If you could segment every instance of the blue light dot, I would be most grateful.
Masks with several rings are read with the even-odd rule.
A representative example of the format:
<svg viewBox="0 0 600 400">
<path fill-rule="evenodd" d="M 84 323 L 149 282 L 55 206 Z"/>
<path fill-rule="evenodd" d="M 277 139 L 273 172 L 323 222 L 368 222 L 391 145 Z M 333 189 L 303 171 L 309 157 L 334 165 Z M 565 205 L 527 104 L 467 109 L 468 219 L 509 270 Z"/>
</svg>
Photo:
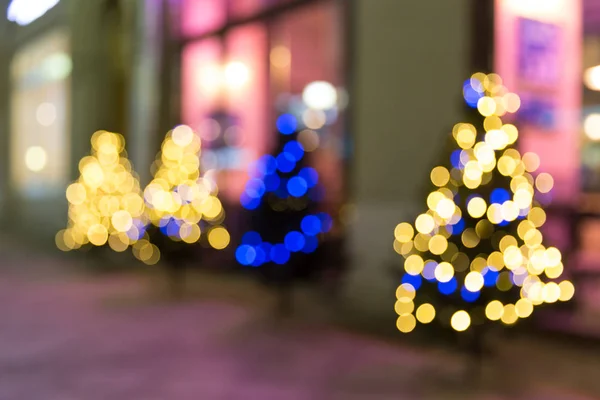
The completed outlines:
<svg viewBox="0 0 600 400">
<path fill-rule="evenodd" d="M 308 216 L 304 217 L 301 223 L 301 228 L 303 232 L 307 235 L 311 236 L 315 236 L 321 232 L 321 222 L 318 217 L 313 215 Z"/>
<path fill-rule="evenodd" d="M 466 287 L 462 287 L 461 290 L 461 296 L 466 302 L 470 302 L 470 303 L 474 302 L 480 297 L 480 293 L 479 291 L 475 292 L 468 291 Z"/>
<path fill-rule="evenodd" d="M 456 150 L 452 152 L 450 159 L 452 164 L 454 168 L 460 168 L 461 166 L 461 150 Z"/>
<path fill-rule="evenodd" d="M 325 233 L 329 232 L 332 229 L 333 225 L 333 220 L 329 214 L 325 213 L 320 213 L 316 216 L 320 219 L 321 223 L 321 231 Z"/>
<path fill-rule="evenodd" d="M 287 189 L 290 195 L 297 197 L 301 197 L 307 193 L 308 187 L 306 182 L 303 178 L 299 177 L 292 177 L 287 183 Z"/>
<path fill-rule="evenodd" d="M 273 247 L 270 243 L 264 242 L 257 246 L 263 251 L 264 255 L 264 263 L 267 263 L 271 261 L 271 257 L 270 256 L 272 247 Z"/>
<path fill-rule="evenodd" d="M 249 197 L 255 199 L 260 199 L 264 194 L 266 189 L 263 181 L 259 179 L 252 179 L 247 182 L 245 191 L 248 196 Z"/>
<path fill-rule="evenodd" d="M 506 189 L 501 188 L 497 188 L 492 191 L 492 192 L 490 196 L 490 202 L 493 204 L 501 204 L 511 199 L 511 195 L 510 194 Z"/>
<path fill-rule="evenodd" d="M 483 272 L 484 282 L 484 286 L 487 287 L 494 287 L 496 284 L 499 276 L 499 272 L 488 267 L 486 267 Z"/>
<path fill-rule="evenodd" d="M 306 236 L 305 239 L 305 244 L 302 250 L 303 253 L 308 254 L 312 253 L 317 250 L 318 244 L 318 240 L 316 236 Z"/>
<path fill-rule="evenodd" d="M 298 252 L 303 249 L 306 242 L 305 237 L 301 232 L 293 231 L 288 233 L 285 237 L 284 242 L 287 249 L 292 252 Z"/>
<path fill-rule="evenodd" d="M 286 173 L 290 172 L 294 169 L 296 165 L 296 161 L 295 160 L 291 154 L 286 152 L 283 152 L 277 156 L 277 168 L 282 172 Z"/>
<path fill-rule="evenodd" d="M 425 264 L 422 274 L 425 279 L 431 282 L 432 282 L 436 280 L 435 275 L 435 270 L 438 264 L 434 261 L 430 261 Z"/>
<path fill-rule="evenodd" d="M 404 274 L 403 278 L 402 279 L 402 283 L 406 283 L 411 285 L 413 286 L 415 290 L 417 290 L 421 287 L 422 283 L 422 279 L 421 275 L 415 275 L 415 276 L 408 274 Z"/>
<path fill-rule="evenodd" d="M 237 248 L 236 253 L 236 260 L 241 264 L 246 266 L 251 265 L 254 261 L 256 257 L 256 250 L 252 246 L 248 245 L 242 245 Z"/>
<path fill-rule="evenodd" d="M 455 278 L 454 277 L 449 281 L 444 283 L 440 282 L 438 282 L 438 291 L 443 294 L 448 295 L 449 295 L 455 292 L 457 288 L 457 282 Z"/>
<path fill-rule="evenodd" d="M 476 91 L 471 85 L 470 80 L 467 80 L 464 85 L 463 88 L 463 94 L 465 101 L 469 107 L 473 108 L 477 108 L 478 101 L 483 95 L 483 94 Z"/>
<path fill-rule="evenodd" d="M 282 265 L 289 261 L 290 257 L 290 253 L 283 244 L 277 244 L 272 247 L 270 252 L 271 260 L 275 263 L 279 265 Z"/>
<path fill-rule="evenodd" d="M 496 225 L 500 226 L 498 227 L 503 227 L 509 225 L 510 221 L 504 220 Z"/>
<path fill-rule="evenodd" d="M 265 251 L 259 246 L 255 247 L 254 248 L 256 255 L 254 260 L 251 264 L 251 266 L 255 267 L 259 267 L 263 265 L 265 263 L 266 257 Z"/>
<path fill-rule="evenodd" d="M 258 198 L 250 198 L 246 192 L 243 192 L 240 198 L 240 202 L 243 207 L 248 210 L 255 210 L 260 204 L 260 199 Z"/>
<path fill-rule="evenodd" d="M 297 120 L 293 115 L 289 114 L 283 114 L 279 116 L 276 122 L 276 126 L 280 133 L 287 135 L 294 133 L 297 128 Z"/>
<path fill-rule="evenodd" d="M 456 235 L 461 234 L 464 230 L 466 225 L 465 222 L 464 218 L 462 218 L 455 224 L 450 226 L 452 231 L 452 235 Z"/>
<path fill-rule="evenodd" d="M 307 182 L 309 188 L 311 188 L 315 186 L 318 182 L 319 178 L 319 176 L 317 172 L 314 168 L 309 167 L 305 167 L 300 170 L 299 175 L 301 177 Z"/>
<path fill-rule="evenodd" d="M 293 157 L 294 161 L 298 162 L 299 161 L 303 158 L 304 154 L 304 149 L 300 143 L 294 140 L 289 142 L 284 146 L 284 152 L 288 153 Z"/>
<path fill-rule="evenodd" d="M 242 244 L 245 244 L 253 246 L 257 246 L 261 244 L 262 240 L 261 236 L 258 232 L 252 231 L 248 231 L 250 232 L 247 232 L 243 235 L 241 240 Z"/>
<path fill-rule="evenodd" d="M 258 160 L 256 164 L 256 168 L 259 173 L 264 177 L 264 176 L 272 174 L 276 171 L 277 167 L 277 163 L 275 157 L 269 155 L 265 155 Z"/>
<path fill-rule="evenodd" d="M 180 228 L 180 224 L 177 220 L 173 219 L 167 224 L 166 231 L 167 235 L 171 237 L 179 237 Z"/>
<path fill-rule="evenodd" d="M 274 192 L 275 191 L 280 187 L 281 181 L 278 175 L 274 174 L 270 174 L 272 175 L 268 175 L 264 178 L 264 182 L 266 190 L 266 191 L 270 192 Z"/>
</svg>

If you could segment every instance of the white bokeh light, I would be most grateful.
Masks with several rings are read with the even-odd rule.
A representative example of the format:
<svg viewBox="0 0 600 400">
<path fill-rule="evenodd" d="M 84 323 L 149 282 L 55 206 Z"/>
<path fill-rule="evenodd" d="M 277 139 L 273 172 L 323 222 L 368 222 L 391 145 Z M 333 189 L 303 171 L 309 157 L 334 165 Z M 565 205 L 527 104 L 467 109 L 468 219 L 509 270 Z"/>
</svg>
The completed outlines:
<svg viewBox="0 0 600 400">
<path fill-rule="evenodd" d="M 56 107 L 52 103 L 44 102 L 39 105 L 36 110 L 36 118 L 39 124 L 46 127 L 51 126 L 55 122 L 57 115 Z"/>
<path fill-rule="evenodd" d="M 59 3 L 60 0 L 12 0 L 7 10 L 7 19 L 14 22 L 22 26 L 29 24 L 41 17 L 48 11 Z"/>
<path fill-rule="evenodd" d="M 227 64 L 224 70 L 224 74 L 226 83 L 230 86 L 236 88 L 242 87 L 244 85 L 248 82 L 250 73 L 248 67 L 243 63 L 238 61 L 234 61 Z"/>
<path fill-rule="evenodd" d="M 310 108 L 318 110 L 326 110 L 335 107 L 337 103 L 338 97 L 336 88 L 330 83 L 323 81 L 316 81 L 308 84 L 303 91 L 302 98 L 305 104 Z"/>
<path fill-rule="evenodd" d="M 589 115 L 585 118 L 584 125 L 584 131 L 587 137 L 592 140 L 596 141 L 600 140 L 600 114 L 595 113 Z"/>
<path fill-rule="evenodd" d="M 594 66 L 596 67 L 586 68 L 584 75 L 584 82 L 586 86 L 591 90 L 600 91 L 600 66 Z"/>
<path fill-rule="evenodd" d="M 37 146 L 32 146 L 27 149 L 25 155 L 25 165 L 29 170 L 34 172 L 38 172 L 44 169 L 47 163 L 47 154 L 43 147 Z"/>
</svg>

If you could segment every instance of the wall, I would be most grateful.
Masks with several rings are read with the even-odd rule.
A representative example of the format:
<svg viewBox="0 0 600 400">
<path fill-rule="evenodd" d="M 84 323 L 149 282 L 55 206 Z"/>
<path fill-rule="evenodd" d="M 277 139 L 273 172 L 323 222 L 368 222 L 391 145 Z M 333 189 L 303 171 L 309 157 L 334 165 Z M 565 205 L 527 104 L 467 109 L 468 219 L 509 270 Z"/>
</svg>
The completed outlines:
<svg viewBox="0 0 600 400">
<path fill-rule="evenodd" d="M 392 293 L 396 286 L 391 270 L 392 265 L 399 269 L 403 260 L 392 249 L 394 227 L 401 221 L 414 218 L 415 214 L 425 206 L 425 191 L 431 168 L 441 160 L 452 126 L 463 118 L 461 90 L 463 81 L 469 77 L 469 39 L 470 17 L 468 0 L 439 1 L 435 0 L 406 1 L 390 0 L 355 0 L 353 28 L 355 37 L 352 62 L 355 66 L 352 91 L 353 129 L 355 152 L 355 162 L 352 168 L 352 188 L 356 214 L 351 226 L 352 271 L 347 287 L 349 301 L 355 309 L 388 314 L 393 308 Z"/>
</svg>

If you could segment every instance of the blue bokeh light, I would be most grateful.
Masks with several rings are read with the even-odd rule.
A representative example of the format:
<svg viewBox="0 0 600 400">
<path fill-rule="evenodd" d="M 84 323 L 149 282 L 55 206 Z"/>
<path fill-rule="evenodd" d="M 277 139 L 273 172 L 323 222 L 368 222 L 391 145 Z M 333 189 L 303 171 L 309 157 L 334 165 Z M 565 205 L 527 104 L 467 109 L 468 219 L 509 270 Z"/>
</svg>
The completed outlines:
<svg viewBox="0 0 600 400">
<path fill-rule="evenodd" d="M 256 257 L 256 251 L 253 246 L 247 245 L 242 245 L 237 248 L 236 253 L 236 258 L 239 263 L 246 266 L 251 265 L 254 261 Z"/>
<path fill-rule="evenodd" d="M 317 216 L 311 215 L 307 215 L 309 216 L 304 217 L 301 223 L 301 228 L 303 232 L 307 235 L 311 236 L 315 236 L 321 232 L 321 220 Z"/>
<path fill-rule="evenodd" d="M 324 234 L 328 232 L 332 229 L 333 225 L 333 220 L 329 214 L 325 213 L 320 213 L 316 216 L 320 219 L 321 223 L 321 230 Z"/>
<path fill-rule="evenodd" d="M 457 282 L 455 277 L 454 277 L 449 281 L 444 283 L 442 282 L 438 282 L 438 291 L 443 294 L 448 295 L 449 295 L 455 292 L 457 288 Z"/>
<path fill-rule="evenodd" d="M 258 246 L 255 246 L 254 249 L 256 253 L 254 261 L 250 265 L 254 267 L 259 267 L 263 265 L 265 263 L 266 257 L 265 251 L 264 251 L 262 247 Z"/>
<path fill-rule="evenodd" d="M 460 168 L 461 166 L 461 150 L 456 150 L 451 153 L 450 161 L 454 168 Z"/>
<path fill-rule="evenodd" d="M 166 234 L 171 237 L 179 237 L 180 227 L 181 226 L 179 222 L 175 219 L 171 219 L 167 225 L 166 228 Z"/>
<path fill-rule="evenodd" d="M 305 237 L 303 234 L 297 231 L 293 231 L 288 233 L 285 237 L 284 242 L 286 248 L 291 252 L 297 252 L 301 251 L 304 247 L 306 242 Z"/>
<path fill-rule="evenodd" d="M 480 297 L 480 293 L 479 291 L 475 292 L 472 292 L 467 289 L 464 285 L 461 289 L 461 296 L 466 302 L 470 302 L 470 303 L 474 302 Z"/>
<path fill-rule="evenodd" d="M 292 171 L 295 167 L 296 166 L 296 162 L 294 158 L 290 153 L 284 152 L 278 155 L 276 159 L 277 161 L 277 167 L 280 171 L 284 173 L 288 173 Z"/>
<path fill-rule="evenodd" d="M 270 243 L 266 242 L 262 242 L 258 247 L 263 251 L 264 255 L 264 263 L 270 262 L 271 260 L 271 250 L 273 246 Z"/>
<path fill-rule="evenodd" d="M 506 189 L 501 188 L 497 188 L 492 191 L 492 192 L 490 196 L 490 202 L 493 204 L 501 204 L 511 199 L 511 195 L 510 194 Z"/>
<path fill-rule="evenodd" d="M 290 251 L 282 244 L 276 244 L 271 248 L 270 255 L 271 259 L 275 264 L 282 265 L 289 261 L 290 257 Z"/>
<path fill-rule="evenodd" d="M 299 172 L 299 176 L 303 178 L 307 183 L 309 188 L 311 188 L 315 186 L 318 182 L 319 176 L 317 172 L 314 168 L 308 167 L 304 167 L 306 168 L 302 168 Z"/>
<path fill-rule="evenodd" d="M 284 146 L 284 152 L 290 154 L 296 162 L 300 161 L 303 157 L 305 152 L 303 146 L 298 142 L 294 140 L 293 140 L 289 142 Z"/>
<path fill-rule="evenodd" d="M 424 268 L 422 274 L 425 279 L 431 282 L 435 281 L 436 280 L 435 275 L 435 270 L 438 264 L 437 263 L 433 261 L 428 261 L 430 262 L 425 263 Z"/>
<path fill-rule="evenodd" d="M 260 199 L 258 198 L 251 198 L 245 191 L 240 197 L 240 202 L 243 207 L 248 210 L 255 210 L 260 204 Z"/>
<path fill-rule="evenodd" d="M 318 246 L 318 240 L 316 236 L 305 236 L 305 244 L 302 250 L 303 253 L 308 254 L 315 252 Z"/>
<path fill-rule="evenodd" d="M 265 187 L 267 192 L 273 192 L 277 190 L 280 186 L 281 182 L 281 180 L 277 174 L 273 174 L 265 176 L 264 181 Z"/>
<path fill-rule="evenodd" d="M 415 276 L 408 274 L 404 274 L 402 281 L 403 285 L 405 283 L 409 284 L 413 286 L 415 290 L 419 290 L 422 284 L 422 279 L 421 275 L 415 275 Z"/>
<path fill-rule="evenodd" d="M 248 232 L 247 232 L 243 235 L 241 240 L 242 244 L 248 244 L 246 245 L 256 246 L 262 243 L 262 239 L 260 234 L 258 232 L 254 231 L 250 231 Z"/>
<path fill-rule="evenodd" d="M 484 286 L 487 287 L 494 287 L 496 284 L 499 276 L 499 272 L 495 270 L 488 267 L 486 267 L 482 273 L 482 274 L 484 278 Z"/>
<path fill-rule="evenodd" d="M 464 83 L 463 88 L 463 94 L 465 101 L 468 106 L 472 108 L 476 108 L 479 100 L 484 94 L 480 93 L 473 88 L 469 79 Z"/>
<path fill-rule="evenodd" d="M 297 128 L 297 119 L 293 115 L 289 114 L 283 114 L 279 116 L 276 122 L 276 125 L 279 132 L 285 135 L 289 135 L 295 132 Z"/>
<path fill-rule="evenodd" d="M 256 164 L 256 169 L 260 174 L 262 176 L 269 175 L 275 173 L 277 166 L 276 158 L 270 155 L 265 155 L 258 160 Z"/>
<path fill-rule="evenodd" d="M 266 190 L 265 185 L 263 181 L 255 178 L 248 181 L 246 185 L 246 189 L 245 191 L 248 196 L 253 199 L 257 199 L 261 198 L 264 194 Z"/>
<path fill-rule="evenodd" d="M 460 218 L 458 222 L 456 224 L 452 225 L 451 224 L 452 235 L 455 235 L 462 234 L 466 226 L 466 224 L 464 218 Z"/>
<path fill-rule="evenodd" d="M 305 195 L 308 189 L 308 186 L 305 180 L 301 177 L 292 177 L 287 183 L 287 189 L 290 195 L 297 197 L 301 197 Z"/>
</svg>

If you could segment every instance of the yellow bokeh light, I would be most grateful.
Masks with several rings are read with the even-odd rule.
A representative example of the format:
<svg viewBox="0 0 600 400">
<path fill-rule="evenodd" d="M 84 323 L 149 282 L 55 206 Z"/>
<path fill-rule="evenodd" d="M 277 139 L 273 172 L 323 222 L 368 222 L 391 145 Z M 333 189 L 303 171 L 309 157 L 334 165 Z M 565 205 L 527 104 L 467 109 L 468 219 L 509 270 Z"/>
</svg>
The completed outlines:
<svg viewBox="0 0 600 400">
<path fill-rule="evenodd" d="M 431 304 L 425 303 L 418 307 L 416 313 L 416 317 L 419 322 L 423 324 L 427 324 L 432 322 L 434 320 L 436 313 L 435 309 Z"/>
<path fill-rule="evenodd" d="M 415 296 L 415 288 L 411 285 L 407 283 L 404 283 L 399 286 L 396 291 L 396 297 L 398 300 L 405 299 L 410 300 L 414 300 Z"/>
<path fill-rule="evenodd" d="M 440 255 L 445 252 L 448 247 L 448 242 L 446 238 L 444 236 L 440 235 L 434 235 L 430 240 L 428 245 L 431 253 L 436 255 Z"/>
<path fill-rule="evenodd" d="M 528 220 L 533 223 L 536 228 L 543 226 L 546 220 L 546 214 L 544 210 L 538 207 L 533 207 L 529 212 L 527 216 Z"/>
<path fill-rule="evenodd" d="M 493 115 L 496 111 L 496 107 L 497 107 L 496 103 L 493 98 L 486 96 L 481 98 L 480 98 L 477 105 L 478 110 L 480 114 L 486 117 Z"/>
<path fill-rule="evenodd" d="M 434 230 L 435 226 L 435 222 L 432 216 L 427 214 L 422 214 L 417 217 L 415 222 L 415 226 L 418 232 L 424 234 L 428 234 L 432 232 Z"/>
<path fill-rule="evenodd" d="M 230 236 L 228 231 L 224 228 L 219 226 L 214 228 L 209 231 L 208 235 L 208 239 L 210 246 L 218 250 L 224 249 L 229 245 L 230 241 Z"/>
<path fill-rule="evenodd" d="M 455 211 L 456 207 L 455 203 L 451 200 L 445 197 L 439 201 L 435 209 L 439 216 L 445 219 L 451 218 Z"/>
<path fill-rule="evenodd" d="M 487 209 L 487 205 L 484 199 L 480 197 L 473 197 L 469 202 L 467 206 L 467 210 L 469 214 L 474 218 L 479 218 L 485 215 Z"/>
<path fill-rule="evenodd" d="M 528 152 L 523 155 L 522 160 L 524 165 L 527 172 L 533 172 L 537 170 L 539 168 L 540 164 L 540 159 L 538 155 L 536 153 Z"/>
<path fill-rule="evenodd" d="M 519 299 L 515 305 L 515 309 L 516 313 L 519 318 L 525 318 L 529 317 L 532 313 L 534 308 L 533 304 L 530 300 L 526 299 Z"/>
<path fill-rule="evenodd" d="M 396 226 L 394 234 L 397 241 L 401 243 L 406 243 L 412 240 L 412 239 L 414 235 L 414 230 L 412 226 L 408 223 L 401 223 Z"/>
<path fill-rule="evenodd" d="M 489 206 L 487 212 L 487 216 L 488 220 L 494 224 L 499 224 L 503 221 L 502 212 L 502 208 L 500 204 L 494 203 Z"/>
<path fill-rule="evenodd" d="M 468 248 L 475 248 L 480 242 L 480 238 L 477 234 L 475 230 L 473 228 L 469 228 L 464 230 L 461 236 L 461 240 L 464 246 Z"/>
<path fill-rule="evenodd" d="M 489 303 L 486 307 L 485 312 L 487 318 L 492 321 L 497 321 L 501 319 L 503 315 L 504 311 L 504 307 L 502 303 L 498 300 L 494 300 Z"/>
<path fill-rule="evenodd" d="M 542 290 L 542 297 L 545 303 L 554 303 L 558 301 L 561 295 L 561 290 L 559 286 L 554 282 L 550 282 L 545 285 L 544 286 Z"/>
<path fill-rule="evenodd" d="M 409 315 L 403 315 L 397 318 L 397 327 L 400 332 L 407 333 L 413 331 L 416 325 L 416 321 L 415 317 L 411 314 L 407 314 Z"/>
<path fill-rule="evenodd" d="M 554 185 L 554 181 L 551 175 L 547 173 L 542 173 L 537 176 L 537 177 L 535 181 L 535 184 L 538 190 L 542 193 L 547 193 L 551 191 Z"/>
<path fill-rule="evenodd" d="M 444 186 L 448 183 L 450 178 L 450 173 L 445 167 L 439 166 L 433 169 L 430 175 L 431 180 L 434 185 L 439 187 L 443 187 Z"/>
<path fill-rule="evenodd" d="M 569 281 L 563 281 L 558 284 L 560 291 L 560 293 L 559 300 L 564 302 L 567 301 L 571 300 L 573 297 L 575 292 L 575 288 L 573 284 Z"/>
<path fill-rule="evenodd" d="M 438 264 L 435 269 L 434 274 L 435 277 L 438 281 L 443 283 L 448 282 L 453 278 L 454 274 L 454 269 L 452 265 L 450 263 L 446 262 L 441 262 L 443 263 Z"/>
<path fill-rule="evenodd" d="M 476 235 L 482 239 L 488 239 L 493 235 L 494 231 L 494 225 L 490 222 L 487 220 L 480 220 L 475 227 Z"/>
<path fill-rule="evenodd" d="M 504 324 L 509 325 L 516 323 L 519 317 L 517 313 L 515 305 L 512 304 L 508 304 L 504 306 L 504 310 L 502 315 L 501 320 Z"/>
<path fill-rule="evenodd" d="M 522 265 L 523 261 L 523 256 L 519 248 L 515 246 L 510 246 L 504 250 L 504 263 L 508 269 L 514 270 L 515 269 Z"/>
<path fill-rule="evenodd" d="M 462 310 L 456 312 L 452 315 L 450 323 L 453 329 L 459 332 L 462 332 L 468 329 L 471 323 L 471 319 L 469 315 L 466 311 Z"/>
<path fill-rule="evenodd" d="M 108 233 L 107 228 L 103 225 L 99 224 L 95 224 L 90 227 L 87 232 L 87 235 L 89 239 L 90 243 L 96 246 L 102 246 L 107 242 L 108 238 Z"/>
<path fill-rule="evenodd" d="M 507 124 L 503 125 L 502 130 L 507 134 L 508 140 L 508 144 L 514 144 L 518 138 L 518 130 L 515 125 L 510 124 Z"/>
<path fill-rule="evenodd" d="M 500 150 L 505 148 L 509 143 L 509 138 L 506 132 L 501 129 L 493 129 L 488 131 L 485 137 L 485 141 L 492 149 L 496 150 Z"/>
<path fill-rule="evenodd" d="M 514 202 L 509 200 L 505 202 L 504 202 L 501 207 L 501 211 L 502 219 L 506 221 L 513 221 L 517 219 L 519 215 L 520 210 L 518 205 Z"/>
<path fill-rule="evenodd" d="M 484 279 L 483 275 L 479 272 L 471 271 L 473 272 L 469 272 L 465 278 L 465 288 L 471 292 L 476 292 L 480 291 L 483 287 L 484 283 Z"/>
<path fill-rule="evenodd" d="M 130 230 L 133 224 L 133 219 L 131 215 L 128 211 L 124 210 L 118 210 L 120 211 L 115 211 L 112 215 L 111 221 L 113 226 L 117 232 L 126 232 Z"/>
<path fill-rule="evenodd" d="M 402 299 L 396 301 L 394 308 L 395 308 L 395 312 L 399 315 L 405 315 L 410 314 L 413 312 L 414 308 L 414 304 L 412 300 Z"/>
<path fill-rule="evenodd" d="M 415 276 L 420 274 L 423 270 L 424 266 L 424 262 L 421 256 L 414 254 L 406 258 L 404 266 L 405 272 L 409 274 Z"/>
</svg>

